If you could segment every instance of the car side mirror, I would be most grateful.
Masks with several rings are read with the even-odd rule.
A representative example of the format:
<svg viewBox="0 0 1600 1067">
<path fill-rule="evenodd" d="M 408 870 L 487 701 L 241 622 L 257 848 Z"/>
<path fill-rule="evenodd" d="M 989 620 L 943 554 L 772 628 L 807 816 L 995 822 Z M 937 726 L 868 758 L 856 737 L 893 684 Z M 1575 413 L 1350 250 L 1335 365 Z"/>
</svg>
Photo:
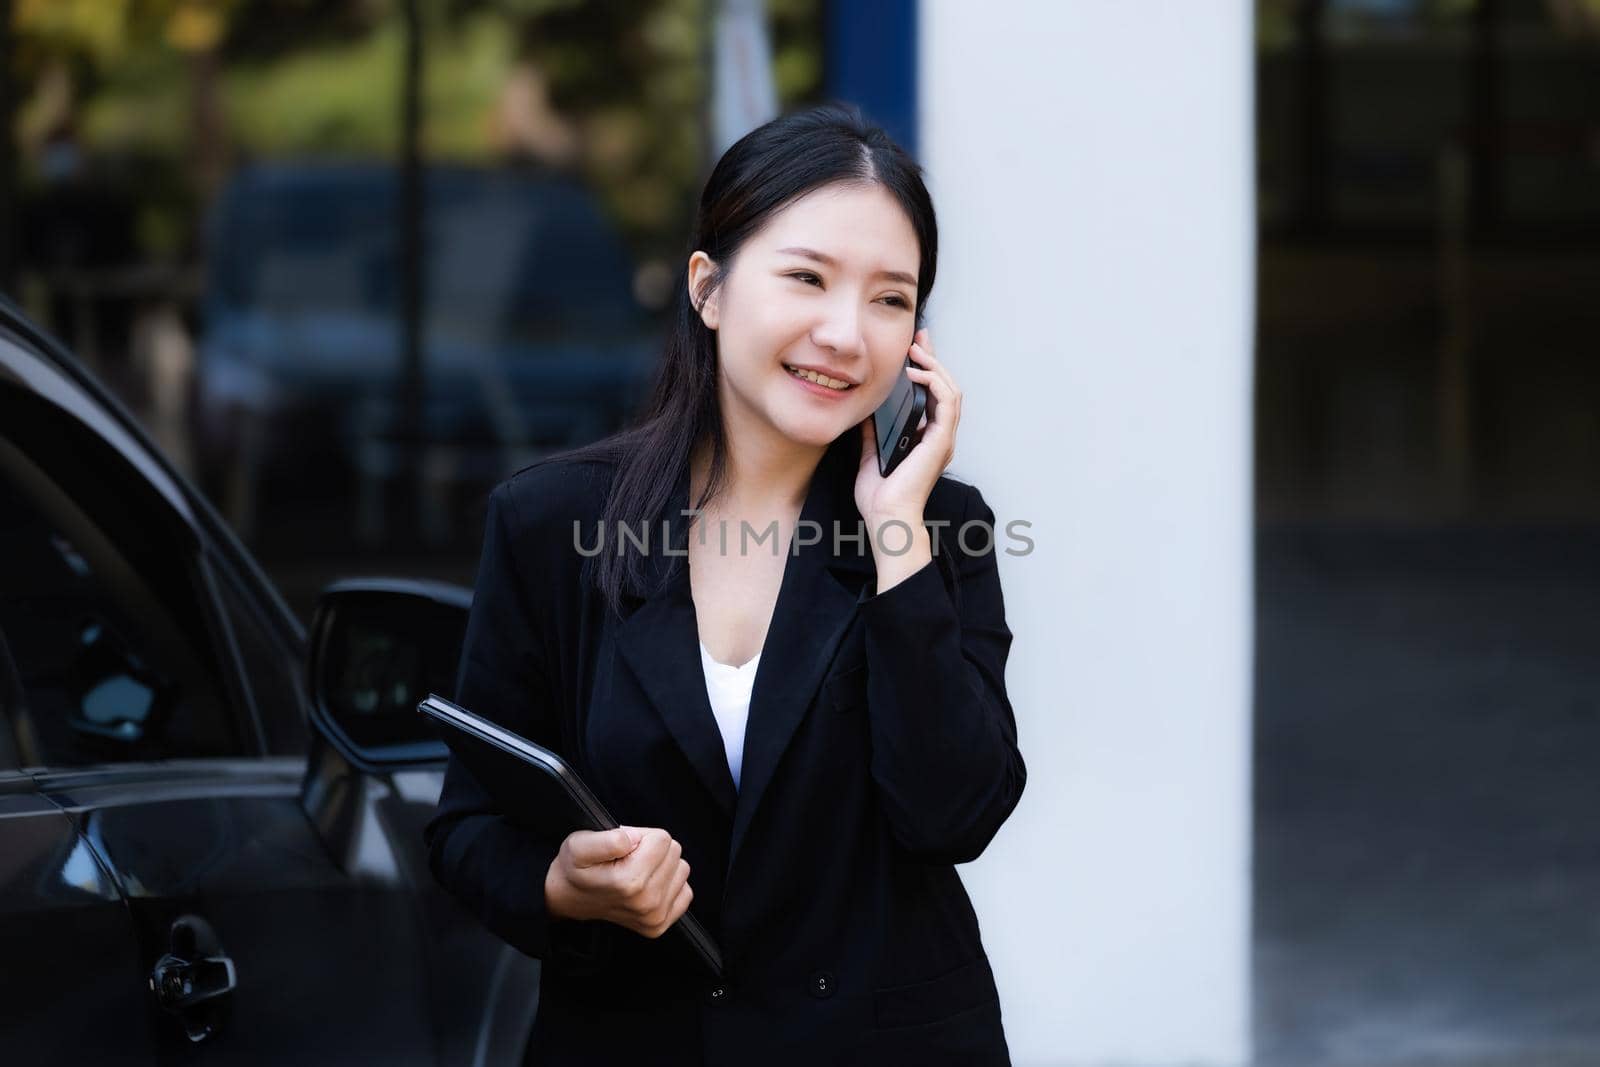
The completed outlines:
<svg viewBox="0 0 1600 1067">
<path fill-rule="evenodd" d="M 416 712 L 417 703 L 431 692 L 452 696 L 472 595 L 469 589 L 444 583 L 401 579 L 349 579 L 332 584 L 320 596 L 310 633 L 309 679 L 312 723 L 352 765 L 368 773 L 444 761 L 449 753 L 426 717 Z"/>
</svg>

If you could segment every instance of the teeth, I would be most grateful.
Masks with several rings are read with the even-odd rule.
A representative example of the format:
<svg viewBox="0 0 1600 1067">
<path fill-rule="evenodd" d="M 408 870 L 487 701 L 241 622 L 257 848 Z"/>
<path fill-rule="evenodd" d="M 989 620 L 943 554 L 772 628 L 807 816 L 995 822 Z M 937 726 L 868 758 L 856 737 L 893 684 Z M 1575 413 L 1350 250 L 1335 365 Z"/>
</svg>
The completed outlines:
<svg viewBox="0 0 1600 1067">
<path fill-rule="evenodd" d="M 794 375 L 829 388 L 841 391 L 851 387 L 851 383 L 836 379 L 811 371 L 786 366 L 787 370 Z"/>
</svg>

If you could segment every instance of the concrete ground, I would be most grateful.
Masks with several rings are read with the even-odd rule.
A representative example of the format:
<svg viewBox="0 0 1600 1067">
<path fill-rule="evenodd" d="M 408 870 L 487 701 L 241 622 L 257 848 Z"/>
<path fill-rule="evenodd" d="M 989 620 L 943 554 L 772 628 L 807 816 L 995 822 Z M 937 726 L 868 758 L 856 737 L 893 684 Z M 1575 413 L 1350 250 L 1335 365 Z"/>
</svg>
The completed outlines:
<svg viewBox="0 0 1600 1067">
<path fill-rule="evenodd" d="M 1263 529 L 1259 536 L 1255 876 L 1255 1043 L 1261 1067 L 1387 1067 L 1600 1064 L 1600 528 L 1413 529 L 1281 526 Z"/>
</svg>

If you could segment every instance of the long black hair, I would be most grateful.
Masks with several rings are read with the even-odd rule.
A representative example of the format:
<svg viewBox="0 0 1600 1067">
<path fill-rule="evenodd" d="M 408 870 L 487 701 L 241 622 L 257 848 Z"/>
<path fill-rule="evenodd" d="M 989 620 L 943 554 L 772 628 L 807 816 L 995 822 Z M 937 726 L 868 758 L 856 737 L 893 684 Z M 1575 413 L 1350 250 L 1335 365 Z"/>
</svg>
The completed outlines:
<svg viewBox="0 0 1600 1067">
<path fill-rule="evenodd" d="M 727 447 L 718 399 L 716 336 L 696 310 L 719 287 L 740 247 L 776 213 L 807 193 L 831 184 L 876 184 L 890 193 L 905 211 L 920 244 L 916 320 L 920 327 L 937 268 L 937 229 L 935 212 L 918 164 L 883 130 L 850 105 L 830 103 L 778 117 L 745 135 L 723 154 L 704 185 L 687 251 L 703 250 L 715 266 L 698 292 L 690 294 L 685 274 L 677 289 L 673 316 L 651 393 L 632 427 L 566 454 L 571 458 L 605 458 L 618 464 L 601 529 L 608 531 L 656 522 L 689 465 L 695 446 L 704 438 L 711 443 L 708 483 L 694 507 L 701 508 L 719 492 L 726 475 Z M 614 612 L 624 591 L 643 591 L 639 556 L 631 543 L 626 554 L 605 550 L 586 560 L 586 572 Z"/>
</svg>

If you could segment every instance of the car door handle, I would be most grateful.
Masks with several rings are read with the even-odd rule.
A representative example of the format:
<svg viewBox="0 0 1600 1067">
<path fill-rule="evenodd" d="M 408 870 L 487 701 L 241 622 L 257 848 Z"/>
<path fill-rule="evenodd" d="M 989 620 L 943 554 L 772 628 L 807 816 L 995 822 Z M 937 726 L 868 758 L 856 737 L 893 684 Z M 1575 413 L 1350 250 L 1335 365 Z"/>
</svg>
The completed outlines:
<svg viewBox="0 0 1600 1067">
<path fill-rule="evenodd" d="M 168 953 L 158 961 L 151 975 L 151 986 L 163 1008 L 170 1011 L 180 1011 L 211 999 L 231 993 L 236 986 L 236 974 L 233 961 L 225 956 L 184 960 Z"/>
<path fill-rule="evenodd" d="M 222 1014 L 212 1009 L 220 1006 L 219 998 L 227 997 L 236 988 L 237 976 L 233 960 L 223 953 L 215 933 L 208 923 L 196 916 L 186 915 L 175 920 L 171 928 L 169 951 L 155 962 L 148 984 L 161 1008 L 180 1017 L 190 1040 L 197 1043 L 210 1036 L 221 1022 Z"/>
</svg>

